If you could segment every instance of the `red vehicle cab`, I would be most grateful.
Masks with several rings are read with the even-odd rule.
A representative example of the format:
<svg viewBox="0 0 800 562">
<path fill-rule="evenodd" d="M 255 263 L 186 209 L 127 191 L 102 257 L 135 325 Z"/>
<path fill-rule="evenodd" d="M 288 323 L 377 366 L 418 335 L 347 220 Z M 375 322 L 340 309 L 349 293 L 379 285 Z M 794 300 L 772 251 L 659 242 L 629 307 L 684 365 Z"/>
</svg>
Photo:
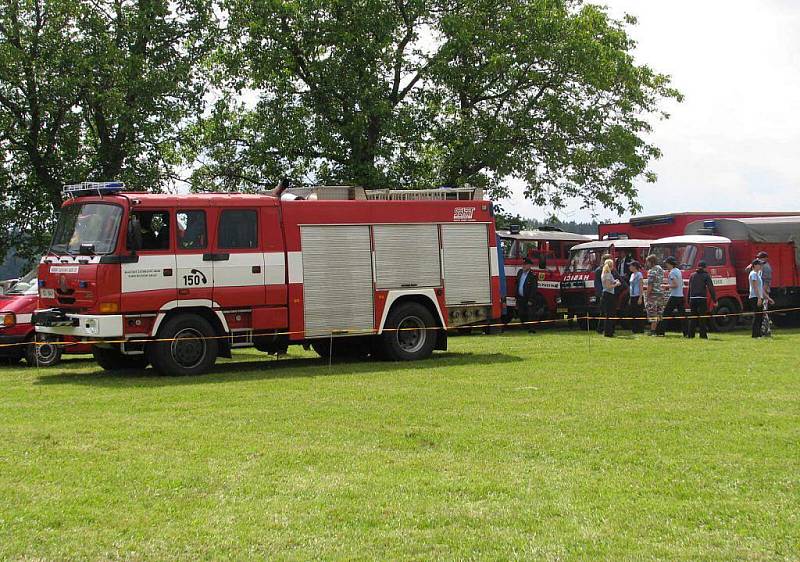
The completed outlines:
<svg viewBox="0 0 800 562">
<path fill-rule="evenodd" d="M 742 311 L 742 302 L 737 287 L 735 266 L 731 259 L 730 239 L 718 235 L 685 235 L 668 237 L 653 241 L 650 251 L 662 265 L 666 257 L 675 257 L 682 273 L 684 286 L 684 296 L 686 296 L 690 276 L 697 268 L 698 261 L 705 261 L 714 286 L 717 300 L 712 313 L 718 315 L 734 314 Z M 713 319 L 713 325 L 720 330 L 728 330 L 735 326 L 738 319 L 736 316 L 718 316 Z"/>
<path fill-rule="evenodd" d="M 570 250 L 570 259 L 562 280 L 558 311 L 565 313 L 570 317 L 582 318 L 599 315 L 599 307 L 595 287 L 595 269 L 599 267 L 602 255 L 611 253 L 620 273 L 627 276 L 626 264 L 634 260 L 644 263 L 652 240 L 630 239 L 623 238 L 599 240 L 576 245 Z M 626 288 L 619 296 L 622 303 L 627 296 Z"/>
<path fill-rule="evenodd" d="M 16 361 L 24 358 L 29 365 L 45 367 L 55 365 L 60 361 L 62 353 L 89 353 L 89 347 L 75 343 L 53 345 L 40 335 L 38 344 L 34 343 L 36 337 L 35 328 L 31 321 L 32 315 L 38 305 L 38 291 L 37 272 L 34 270 L 12 284 L 0 298 L 0 358 Z"/>
<path fill-rule="evenodd" d="M 534 318 L 544 319 L 553 317 L 556 312 L 562 276 L 569 262 L 570 251 L 575 245 L 591 241 L 594 237 L 566 232 L 554 228 L 544 228 L 535 230 L 524 230 L 499 234 L 505 251 L 504 265 L 507 293 L 506 304 L 510 315 L 514 314 L 516 306 L 514 292 L 517 276 L 526 257 L 533 262 L 532 270 L 538 277 L 538 289 L 535 302 Z"/>
</svg>

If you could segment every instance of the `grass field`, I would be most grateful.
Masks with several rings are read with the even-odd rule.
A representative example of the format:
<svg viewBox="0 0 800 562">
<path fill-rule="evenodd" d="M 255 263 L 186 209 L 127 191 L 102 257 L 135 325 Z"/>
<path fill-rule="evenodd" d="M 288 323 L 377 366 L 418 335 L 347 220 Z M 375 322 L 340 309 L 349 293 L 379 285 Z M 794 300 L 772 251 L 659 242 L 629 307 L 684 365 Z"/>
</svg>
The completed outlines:
<svg viewBox="0 0 800 562">
<path fill-rule="evenodd" d="M 330 365 L 299 349 L 280 361 L 249 350 L 219 364 L 213 374 L 192 378 L 162 378 L 148 373 L 106 374 L 86 360 L 72 359 L 54 370 L 0 367 L 0 559 L 217 559 L 221 558 L 494 559 L 800 559 L 800 331 L 778 333 L 772 340 L 753 341 L 744 333 L 712 336 L 710 341 L 627 336 L 610 340 L 584 333 L 543 331 L 492 336 L 453 337 L 448 352 L 415 364 L 355 363 Z"/>
</svg>

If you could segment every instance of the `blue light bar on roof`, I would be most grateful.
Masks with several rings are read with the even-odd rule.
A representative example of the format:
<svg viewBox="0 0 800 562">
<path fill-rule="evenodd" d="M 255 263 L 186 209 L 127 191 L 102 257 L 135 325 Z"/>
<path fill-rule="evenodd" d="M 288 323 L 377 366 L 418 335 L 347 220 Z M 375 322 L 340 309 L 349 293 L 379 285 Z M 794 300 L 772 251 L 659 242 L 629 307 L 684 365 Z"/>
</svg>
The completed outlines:
<svg viewBox="0 0 800 562">
<path fill-rule="evenodd" d="M 122 182 L 81 182 L 83 183 L 65 185 L 62 190 L 63 194 L 73 197 L 81 195 L 95 194 L 100 195 L 112 194 L 117 193 L 125 189 L 125 184 Z"/>
</svg>

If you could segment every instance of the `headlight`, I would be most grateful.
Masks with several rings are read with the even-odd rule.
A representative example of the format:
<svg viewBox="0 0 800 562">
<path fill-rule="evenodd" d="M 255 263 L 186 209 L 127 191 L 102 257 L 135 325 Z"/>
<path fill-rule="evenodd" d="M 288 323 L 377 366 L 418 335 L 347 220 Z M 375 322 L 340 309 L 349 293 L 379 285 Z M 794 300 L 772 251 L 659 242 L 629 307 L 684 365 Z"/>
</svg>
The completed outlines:
<svg viewBox="0 0 800 562">
<path fill-rule="evenodd" d="M 99 332 L 98 323 L 96 319 L 89 319 L 85 321 L 85 327 L 89 333 L 94 334 L 98 334 Z"/>
<path fill-rule="evenodd" d="M 39 290 L 39 294 L 41 298 L 46 299 L 55 299 L 56 297 L 55 289 L 41 288 Z"/>
<path fill-rule="evenodd" d="M 593 304 L 596 303 L 597 299 L 596 296 L 592 296 L 589 298 L 589 302 Z"/>
<path fill-rule="evenodd" d="M 16 323 L 16 317 L 15 313 L 11 312 L 7 312 L 3 313 L 0 313 L 2 316 L 2 327 L 13 327 Z"/>
</svg>

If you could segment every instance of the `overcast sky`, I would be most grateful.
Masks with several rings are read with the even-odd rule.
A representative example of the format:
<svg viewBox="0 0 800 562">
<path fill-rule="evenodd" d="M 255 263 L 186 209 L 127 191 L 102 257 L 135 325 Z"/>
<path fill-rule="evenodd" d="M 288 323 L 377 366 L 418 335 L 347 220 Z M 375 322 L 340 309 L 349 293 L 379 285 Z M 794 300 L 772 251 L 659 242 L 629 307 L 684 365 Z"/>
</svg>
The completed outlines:
<svg viewBox="0 0 800 562">
<path fill-rule="evenodd" d="M 800 210 L 800 0 L 597 0 L 593 3 L 606 4 L 615 17 L 629 12 L 640 20 L 631 33 L 638 43 L 637 60 L 673 77 L 673 84 L 687 97 L 683 103 L 666 106 L 672 119 L 656 123 L 652 141 L 663 150 L 663 157 L 652 166 L 659 176 L 657 184 L 640 184 L 640 200 L 646 214 L 694 210 Z M 543 218 L 553 211 L 538 208 L 516 196 L 508 208 L 525 216 Z M 557 214 L 562 219 L 589 219 L 592 214 L 575 206 Z M 598 211 L 598 219 L 616 219 L 614 213 Z"/>
</svg>

